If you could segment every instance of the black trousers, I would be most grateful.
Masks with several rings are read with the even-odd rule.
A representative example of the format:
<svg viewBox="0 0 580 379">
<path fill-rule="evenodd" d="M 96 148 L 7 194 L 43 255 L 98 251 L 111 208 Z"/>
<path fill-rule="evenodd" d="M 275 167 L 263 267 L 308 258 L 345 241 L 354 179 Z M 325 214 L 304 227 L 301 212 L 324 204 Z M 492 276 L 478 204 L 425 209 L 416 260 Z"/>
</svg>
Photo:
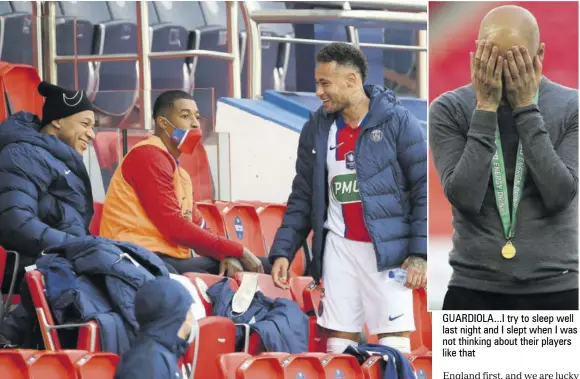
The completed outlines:
<svg viewBox="0 0 580 379">
<path fill-rule="evenodd" d="M 443 310 L 578 310 L 579 304 L 578 298 L 579 294 L 578 289 L 552 293 L 547 293 L 524 295 L 514 295 L 494 293 L 474 290 L 458 287 L 450 286 L 445 296 Z"/>
<path fill-rule="evenodd" d="M 173 268 L 177 273 L 182 274 L 188 272 L 204 273 L 218 275 L 219 273 L 219 261 L 213 259 L 208 257 L 194 257 L 186 259 L 178 259 L 162 254 L 157 255 L 163 260 L 165 264 Z M 262 263 L 265 274 L 270 274 L 272 267 L 267 257 L 258 257 Z"/>
</svg>

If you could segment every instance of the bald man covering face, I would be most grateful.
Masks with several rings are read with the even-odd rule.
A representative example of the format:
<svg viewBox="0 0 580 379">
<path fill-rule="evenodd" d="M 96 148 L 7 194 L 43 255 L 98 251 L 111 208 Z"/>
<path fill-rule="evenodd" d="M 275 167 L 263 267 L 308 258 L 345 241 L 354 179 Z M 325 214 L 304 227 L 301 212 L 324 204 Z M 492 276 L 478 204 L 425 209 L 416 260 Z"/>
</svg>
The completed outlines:
<svg viewBox="0 0 580 379">
<path fill-rule="evenodd" d="M 474 309 L 578 309 L 578 224 L 577 219 L 578 91 L 557 84 L 542 76 L 542 63 L 545 52 L 536 20 L 528 10 L 514 6 L 502 6 L 492 10 L 483 19 L 471 59 L 471 84 L 446 93 L 435 100 L 430 107 L 430 145 L 435 163 L 445 194 L 452 205 L 454 234 L 450 262 L 454 271 L 442 308 L 451 310 Z"/>
</svg>

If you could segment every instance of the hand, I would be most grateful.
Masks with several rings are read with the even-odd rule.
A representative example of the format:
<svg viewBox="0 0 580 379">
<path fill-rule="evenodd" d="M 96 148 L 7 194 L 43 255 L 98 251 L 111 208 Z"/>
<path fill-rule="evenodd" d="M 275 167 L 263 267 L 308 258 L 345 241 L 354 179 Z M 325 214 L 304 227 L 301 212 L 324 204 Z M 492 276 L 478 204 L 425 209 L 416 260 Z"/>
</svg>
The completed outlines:
<svg viewBox="0 0 580 379">
<path fill-rule="evenodd" d="M 280 257 L 275 260 L 273 265 L 271 274 L 274 282 L 276 286 L 282 289 L 289 289 L 288 278 L 288 272 L 290 264 L 288 258 Z"/>
<path fill-rule="evenodd" d="M 235 273 L 239 272 L 243 272 L 243 268 L 241 264 L 238 260 L 234 258 L 229 257 L 220 261 L 219 271 L 219 275 L 222 276 L 227 273 L 226 277 L 233 277 Z"/>
<path fill-rule="evenodd" d="M 247 271 L 259 273 L 264 273 L 264 269 L 260 260 L 248 249 L 244 247 L 243 254 L 242 258 L 240 260 L 243 265 Z"/>
<path fill-rule="evenodd" d="M 498 53 L 498 48 L 492 45 L 491 41 L 476 41 L 478 45 L 476 53 L 470 52 L 471 66 L 471 80 L 476 90 L 477 102 L 477 109 L 496 112 L 501 100 L 502 92 L 502 83 L 501 79 L 503 68 L 503 59 Z"/>
<path fill-rule="evenodd" d="M 424 288 L 426 286 L 427 282 L 426 268 L 427 264 L 426 260 L 420 257 L 416 256 L 409 256 L 404 262 L 401 268 L 407 270 L 407 280 L 405 284 L 405 287 L 412 289 Z"/>
<path fill-rule="evenodd" d="M 528 51 L 524 46 L 514 46 L 511 51 L 507 51 L 507 59 L 504 63 L 504 74 L 506 86 L 507 98 L 510 104 L 513 109 L 524 107 L 533 103 L 538 90 L 538 86 L 542 75 L 542 67 L 539 55 L 535 55 L 533 64 Z"/>
</svg>

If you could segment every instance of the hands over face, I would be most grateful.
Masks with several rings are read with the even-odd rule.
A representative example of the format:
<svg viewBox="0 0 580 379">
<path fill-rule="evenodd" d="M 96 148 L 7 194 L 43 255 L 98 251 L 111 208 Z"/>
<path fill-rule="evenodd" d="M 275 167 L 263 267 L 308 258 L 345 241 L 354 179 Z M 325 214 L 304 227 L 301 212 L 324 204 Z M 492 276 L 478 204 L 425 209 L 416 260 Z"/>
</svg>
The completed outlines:
<svg viewBox="0 0 580 379">
<path fill-rule="evenodd" d="M 528 51 L 524 46 L 513 46 L 511 50 L 507 52 L 507 58 L 504 62 L 504 73 L 506 88 L 507 98 L 510 104 L 513 109 L 526 106 L 534 103 L 534 100 L 537 93 L 542 74 L 542 65 L 538 54 L 532 59 Z M 541 44 L 542 51 L 545 44 Z"/>
<path fill-rule="evenodd" d="M 471 64 L 471 78 L 476 90 L 477 98 L 477 109 L 496 112 L 501 100 L 502 92 L 502 84 L 501 77 L 504 69 L 503 58 L 499 55 L 499 51 L 497 47 L 492 45 L 491 41 L 480 40 L 482 41 L 476 41 L 477 47 L 476 53 L 470 52 Z"/>
</svg>

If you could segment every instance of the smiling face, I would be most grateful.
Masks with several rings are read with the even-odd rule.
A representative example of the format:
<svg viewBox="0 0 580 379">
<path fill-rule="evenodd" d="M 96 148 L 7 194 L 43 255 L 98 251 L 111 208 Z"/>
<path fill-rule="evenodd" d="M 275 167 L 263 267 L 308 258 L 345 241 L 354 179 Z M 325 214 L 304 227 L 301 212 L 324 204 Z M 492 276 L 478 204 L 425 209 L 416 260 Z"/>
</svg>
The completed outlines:
<svg viewBox="0 0 580 379">
<path fill-rule="evenodd" d="M 95 133 L 93 129 L 95 125 L 95 116 L 93 111 L 87 110 L 88 111 L 83 111 L 62 119 L 53 121 L 52 124 L 57 130 L 56 135 L 59 139 L 68 145 L 81 155 L 85 152 L 89 144 L 95 137 Z"/>
<path fill-rule="evenodd" d="M 342 111 L 350 105 L 356 78 L 356 73 L 352 67 L 339 65 L 335 62 L 318 62 L 315 70 L 316 88 L 316 95 L 322 100 L 325 111 L 329 113 L 333 113 Z"/>
</svg>

